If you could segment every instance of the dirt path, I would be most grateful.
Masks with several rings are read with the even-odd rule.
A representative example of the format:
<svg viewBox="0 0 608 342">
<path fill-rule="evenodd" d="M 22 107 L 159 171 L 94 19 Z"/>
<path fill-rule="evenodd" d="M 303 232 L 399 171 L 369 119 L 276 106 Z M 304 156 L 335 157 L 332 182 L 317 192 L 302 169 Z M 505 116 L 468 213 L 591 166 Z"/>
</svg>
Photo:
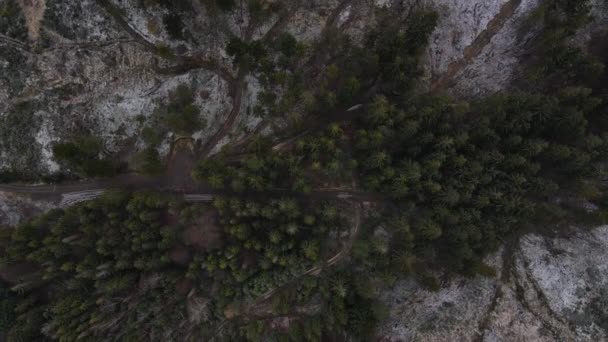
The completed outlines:
<svg viewBox="0 0 608 342">
<path fill-rule="evenodd" d="M 280 17 L 273 25 L 264 35 L 261 40 L 266 43 L 271 40 L 280 32 L 284 29 L 284 28 L 290 21 L 297 12 L 301 6 L 303 0 L 296 0 L 290 4 L 288 9 L 287 9 L 285 14 Z"/>
<path fill-rule="evenodd" d="M 21 8 L 25 18 L 28 31 L 29 38 L 33 41 L 37 41 L 40 36 L 40 31 L 41 23 L 43 19 L 46 8 L 46 0 L 18 0 L 17 3 Z"/>
<path fill-rule="evenodd" d="M 456 76 L 468 66 L 472 63 L 474 59 L 480 56 L 486 46 L 491 42 L 492 38 L 498 34 L 502 29 L 507 21 L 512 17 L 523 0 L 510 0 L 502 6 L 498 14 L 489 22 L 487 26 L 464 51 L 462 58 L 449 64 L 447 71 L 437 79 L 432 82 L 430 91 L 433 93 L 449 88 L 454 85 Z"/>
<path fill-rule="evenodd" d="M 1 33 L 0 34 L 0 41 L 5 43 L 22 51 L 29 53 L 31 53 L 31 52 L 28 47 L 25 43 L 18 40 L 5 35 Z"/>
<path fill-rule="evenodd" d="M 240 71 L 239 75 L 233 84 L 231 92 L 233 95 L 233 105 L 228 117 L 220 128 L 207 142 L 197 154 L 202 158 L 207 157 L 216 145 L 231 131 L 236 120 L 240 112 L 244 85 L 243 86 L 244 72 Z"/>
<path fill-rule="evenodd" d="M 157 73 L 163 75 L 179 75 L 197 69 L 203 69 L 215 73 L 227 82 L 233 82 L 235 79 L 230 71 L 225 68 L 216 60 L 208 56 L 198 55 L 193 56 L 179 56 L 175 65 L 167 67 L 160 67 L 156 64 L 152 65 L 152 69 Z M 96 3 L 106 11 L 119 25 L 126 32 L 134 39 L 134 41 L 140 44 L 150 52 L 156 55 L 160 55 L 158 46 L 144 37 L 142 33 L 133 28 L 123 16 L 122 9 L 113 4 L 108 0 L 96 0 Z"/>
<path fill-rule="evenodd" d="M 5 192 L 19 194 L 58 195 L 65 193 L 80 191 L 85 191 L 99 189 L 121 188 L 134 189 L 159 189 L 164 186 L 166 180 L 164 176 L 146 176 L 130 173 L 132 174 L 124 174 L 110 178 L 102 179 L 98 179 L 80 182 L 68 182 L 60 184 L 29 185 L 15 184 L 0 184 L 0 191 Z"/>
</svg>

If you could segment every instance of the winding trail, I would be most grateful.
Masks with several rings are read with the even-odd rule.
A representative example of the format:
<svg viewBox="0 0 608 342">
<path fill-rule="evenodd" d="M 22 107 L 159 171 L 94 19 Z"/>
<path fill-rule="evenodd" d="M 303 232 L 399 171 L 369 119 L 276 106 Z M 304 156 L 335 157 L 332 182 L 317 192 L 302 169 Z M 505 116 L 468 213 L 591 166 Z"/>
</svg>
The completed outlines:
<svg viewBox="0 0 608 342">
<path fill-rule="evenodd" d="M 215 73 L 227 82 L 231 83 L 235 81 L 230 71 L 225 68 L 216 60 L 208 56 L 198 55 L 193 56 L 177 56 L 177 64 L 167 67 L 160 67 L 156 64 L 152 65 L 152 69 L 157 73 L 163 75 L 174 75 L 182 74 L 195 69 L 204 69 Z M 143 34 L 134 28 L 124 17 L 123 10 L 108 0 L 95 0 L 97 4 L 109 14 L 125 32 L 131 36 L 133 41 L 140 44 L 148 51 L 160 57 L 159 46 L 145 38 Z"/>
<path fill-rule="evenodd" d="M 432 93 L 434 93 L 453 86 L 456 81 L 456 76 L 468 66 L 471 64 L 474 59 L 481 55 L 486 46 L 488 46 L 494 36 L 495 36 L 501 31 L 508 20 L 511 19 L 522 2 L 522 0 L 510 0 L 502 6 L 498 14 L 490 20 L 486 27 L 475 39 L 469 46 L 464 49 L 462 58 L 449 64 L 447 71 L 438 78 L 432 82 L 430 89 Z"/>
</svg>

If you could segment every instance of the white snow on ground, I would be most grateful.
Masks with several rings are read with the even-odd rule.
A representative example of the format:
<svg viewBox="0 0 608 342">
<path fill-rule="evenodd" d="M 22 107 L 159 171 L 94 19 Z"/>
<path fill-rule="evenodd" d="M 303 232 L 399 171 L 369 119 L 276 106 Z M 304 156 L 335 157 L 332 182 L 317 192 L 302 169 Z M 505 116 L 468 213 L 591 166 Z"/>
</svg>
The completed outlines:
<svg viewBox="0 0 608 342">
<path fill-rule="evenodd" d="M 206 127 L 192 135 L 193 138 L 204 143 L 221 127 L 232 109 L 232 99 L 228 96 L 228 84 L 218 76 L 204 71 L 203 74 L 193 78 L 198 85 L 195 89 L 195 103 L 201 109 L 201 113 L 206 121 Z"/>
<path fill-rule="evenodd" d="M 35 138 L 36 142 L 40 145 L 41 149 L 41 160 L 40 162 L 44 168 L 45 167 L 48 172 L 53 173 L 59 171 L 59 166 L 53 159 L 52 145 L 55 141 L 54 130 L 52 126 L 53 124 L 48 118 L 48 113 L 39 112 L 35 115 L 42 119 L 42 124 L 41 122 L 40 128 Z"/>
<path fill-rule="evenodd" d="M 55 204 L 42 201 L 33 201 L 29 198 L 16 196 L 11 194 L 0 192 L 0 224 L 11 225 L 16 225 L 20 223 L 25 219 L 31 217 L 33 214 L 42 213 L 57 207 Z"/>
<path fill-rule="evenodd" d="M 378 7 L 385 7 L 385 6 L 389 5 L 391 0 L 374 0 L 374 5 Z"/>
<path fill-rule="evenodd" d="M 157 150 L 161 159 L 165 158 L 169 155 L 171 148 L 173 137 L 172 135 L 168 135 L 161 143 L 157 148 Z"/>
<path fill-rule="evenodd" d="M 330 15 L 332 10 L 337 6 L 338 1 L 333 0 L 326 0 L 322 1 L 311 1 L 301 10 L 296 13 L 290 22 L 287 31 L 295 37 L 298 41 L 302 41 L 306 43 L 311 43 L 319 38 L 328 16 Z"/>
<path fill-rule="evenodd" d="M 381 298 L 388 306 L 390 310 L 389 320 L 378 328 L 382 336 L 393 337 L 392 341 L 469 341 L 474 334 L 478 324 L 488 310 L 499 279 L 478 277 L 473 280 L 458 276 L 438 292 L 433 292 L 421 287 L 418 283 L 411 279 L 400 281 L 390 290 L 381 293 Z M 500 270 L 501 261 L 500 252 L 487 259 L 488 263 Z"/>
<path fill-rule="evenodd" d="M 118 6 L 124 9 L 127 14 L 127 21 L 131 27 L 148 41 L 156 45 L 166 45 L 175 48 L 180 45 L 186 46 L 189 49 L 193 48 L 188 42 L 171 39 L 165 29 L 163 22 L 163 15 L 167 13 L 168 11 L 159 6 L 147 9 L 143 9 L 132 1 L 125 2 L 121 2 Z M 149 24 L 153 22 L 158 32 L 151 32 Z"/>
<path fill-rule="evenodd" d="M 429 71 L 432 75 L 436 75 L 444 73 L 450 63 L 461 58 L 466 47 L 470 45 L 477 36 L 486 28 L 488 23 L 500 10 L 503 4 L 509 0 L 426 0 L 423 2 L 432 8 L 436 9 L 439 15 L 439 22 L 437 27 L 430 39 L 430 45 L 427 58 Z"/>
<path fill-rule="evenodd" d="M 523 0 L 512 17 L 507 21 L 502 29 L 496 34 L 478 57 L 474 59 L 472 63 L 454 77 L 457 83 L 454 90 L 457 94 L 469 97 L 473 97 L 502 90 L 508 86 L 518 74 L 526 53 L 526 46 L 534 37 L 537 32 L 534 27 L 528 31 L 522 32 L 521 28 L 523 23 L 527 18 L 530 12 L 540 4 L 540 0 Z"/>
<path fill-rule="evenodd" d="M 581 291 L 588 287 L 602 286 L 608 286 L 608 242 L 608 226 L 602 226 L 590 232 L 582 231 L 569 239 L 546 239 L 537 235 L 528 236 L 522 240 L 521 247 L 531 272 L 546 296 L 553 311 L 563 315 L 575 310 L 578 306 L 587 304 L 581 299 Z M 545 244 L 546 248 L 538 248 Z"/>
<path fill-rule="evenodd" d="M 608 30 L 608 2 L 604 0 L 591 0 L 591 9 L 593 20 L 591 24 L 586 27 L 582 29 L 572 38 L 571 43 L 584 48 L 590 41 L 595 33 L 606 33 Z"/>
<path fill-rule="evenodd" d="M 509 268 L 503 269 L 502 250 L 485 261 L 494 267 L 498 274 L 496 278 L 477 277 L 473 279 L 458 277 L 448 280 L 437 293 L 430 292 L 410 280 L 399 282 L 391 289 L 380 294 L 390 310 L 389 318 L 379 326 L 379 336 L 388 341 L 433 341 L 437 342 L 470 341 L 498 342 L 503 341 L 536 341 L 543 342 L 572 341 L 607 341 L 607 332 L 597 325 L 602 318 L 599 313 L 589 310 L 589 304 L 596 302 L 608 286 L 608 225 L 589 230 L 577 229 L 566 237 L 543 237 L 533 234 L 522 237 L 520 244 L 507 253 L 510 262 L 505 263 Z"/>
<path fill-rule="evenodd" d="M 0 224 L 13 225 L 18 224 L 21 218 L 18 212 L 18 210 L 13 203 L 8 200 L 1 192 L 0 194 Z"/>
<path fill-rule="evenodd" d="M 253 130 L 262 119 L 254 115 L 253 111 L 258 102 L 258 97 L 261 91 L 263 90 L 261 85 L 257 79 L 253 77 L 248 77 L 245 79 L 247 87 L 243 95 L 241 105 L 241 110 L 239 119 L 239 126 L 247 131 Z"/>
<path fill-rule="evenodd" d="M 140 84 L 137 80 L 128 83 L 115 91 L 114 95 L 101 100 L 95 107 L 93 111 L 94 115 L 100 119 L 101 124 L 98 128 L 99 134 L 118 144 L 122 135 L 116 133 L 121 126 L 125 130 L 121 133 L 131 137 L 138 134 L 139 125 L 135 122 L 138 115 L 149 117 L 160 102 L 166 102 L 170 92 L 176 89 L 179 85 L 184 84 L 193 87 L 195 103 L 201 110 L 201 115 L 207 122 L 207 127 L 199 134 L 203 136 L 209 135 L 210 131 L 219 117 L 217 114 L 225 109 L 230 101 L 225 95 L 227 91 L 227 84 L 216 75 L 202 70 L 162 80 L 150 80 L 146 83 Z M 150 89 L 154 90 L 152 94 L 147 95 Z M 207 98 L 202 98 L 203 93 Z"/>
<path fill-rule="evenodd" d="M 605 23 L 608 19 L 608 3 L 604 0 L 591 0 L 591 11 L 595 22 L 598 23 Z"/>
<path fill-rule="evenodd" d="M 202 113 L 205 118 L 211 118 L 212 116 L 222 112 L 228 108 L 232 102 L 230 98 L 227 96 L 228 90 L 228 84 L 221 78 L 215 74 L 203 71 L 191 76 L 192 80 L 196 82 L 198 94 L 195 94 L 195 104 L 201 108 Z"/>
<path fill-rule="evenodd" d="M 78 42 L 88 42 L 103 41 L 121 36 L 120 28 L 109 18 L 94 0 L 81 0 L 77 1 L 61 0 L 47 1 L 47 13 L 50 7 L 56 7 L 53 10 L 66 27 L 72 30 L 75 35 Z"/>
</svg>

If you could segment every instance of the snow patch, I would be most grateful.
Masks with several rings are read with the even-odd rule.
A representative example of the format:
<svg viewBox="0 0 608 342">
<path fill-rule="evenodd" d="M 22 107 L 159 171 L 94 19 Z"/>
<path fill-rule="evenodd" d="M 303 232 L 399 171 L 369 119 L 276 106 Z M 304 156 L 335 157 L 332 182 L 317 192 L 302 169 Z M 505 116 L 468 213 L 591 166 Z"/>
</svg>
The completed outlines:
<svg viewBox="0 0 608 342">
<path fill-rule="evenodd" d="M 478 277 L 473 280 L 461 277 L 457 277 L 437 292 L 433 292 L 421 287 L 418 283 L 411 279 L 400 281 L 391 289 L 381 293 L 382 300 L 390 309 L 390 320 L 380 326 L 381 336 L 388 336 L 390 341 L 397 340 L 411 341 L 415 340 L 444 341 L 463 341 L 472 340 L 479 322 L 484 316 L 492 302 L 492 298 L 498 285 L 498 279 Z M 488 258 L 487 262 L 499 270 L 502 261 L 500 252 Z"/>
<path fill-rule="evenodd" d="M 21 197 L 11 194 L 0 192 L 0 224 L 15 226 L 34 215 L 42 213 L 57 207 L 55 204 L 44 201 L 34 201 L 25 197 Z"/>
<path fill-rule="evenodd" d="M 39 130 L 36 135 L 35 139 L 36 143 L 40 146 L 40 154 L 42 158 L 40 162 L 45 169 L 50 173 L 54 173 L 59 171 L 60 167 L 53 159 L 52 145 L 56 139 L 56 134 L 54 134 L 53 124 L 48 118 L 48 113 L 39 112 L 35 115 L 40 118 L 41 118 L 42 122 Z"/>
<path fill-rule="evenodd" d="M 209 155 L 210 156 L 215 154 L 221 151 L 223 147 L 227 145 L 231 140 L 229 136 L 224 136 L 213 148 L 210 152 Z"/>
<path fill-rule="evenodd" d="M 374 0 L 374 2 L 373 2 L 376 7 L 385 7 L 389 5 L 391 1 L 392 0 Z"/>
<path fill-rule="evenodd" d="M 464 51 L 487 26 L 491 19 L 499 13 L 501 6 L 509 0 L 426 0 L 427 5 L 436 10 L 439 16 L 438 26 L 430 38 L 430 45 L 427 58 L 429 70 L 432 75 L 439 75 L 446 72 L 449 64 L 463 57 Z"/>
<path fill-rule="evenodd" d="M 543 291 L 553 311 L 563 315 L 576 310 L 581 305 L 586 304 L 580 294 L 581 289 L 596 289 L 608 286 L 608 232 L 608 226 L 602 226 L 590 232 L 581 231 L 571 238 L 567 239 L 556 238 L 550 240 L 537 235 L 531 235 L 522 240 L 521 247 L 529 267 L 530 271 Z"/>
<path fill-rule="evenodd" d="M 348 5 L 340 14 L 338 18 L 338 26 L 342 25 L 350 16 L 351 14 L 351 10 L 352 6 L 350 5 Z"/>
</svg>

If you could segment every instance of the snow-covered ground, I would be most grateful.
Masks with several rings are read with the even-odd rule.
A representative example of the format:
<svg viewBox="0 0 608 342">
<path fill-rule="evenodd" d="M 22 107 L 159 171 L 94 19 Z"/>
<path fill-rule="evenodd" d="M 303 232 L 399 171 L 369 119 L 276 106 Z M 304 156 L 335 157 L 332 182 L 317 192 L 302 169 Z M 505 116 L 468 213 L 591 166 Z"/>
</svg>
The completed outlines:
<svg viewBox="0 0 608 342">
<path fill-rule="evenodd" d="M 487 342 L 508 341 L 606 341 L 608 332 L 601 328 L 603 316 L 592 308 L 593 304 L 608 295 L 605 291 L 608 287 L 608 225 L 588 231 L 582 229 L 568 238 L 549 238 L 533 235 L 524 236 L 519 245 L 507 254 L 508 262 L 504 263 L 502 250 L 489 258 L 488 263 L 497 270 L 497 278 L 456 278 L 451 280 L 435 293 L 422 288 L 413 281 L 400 282 L 392 289 L 382 294 L 383 299 L 390 309 L 390 318 L 386 320 L 379 331 L 379 335 L 391 341 L 483 341 Z"/>
<path fill-rule="evenodd" d="M 14 226 L 33 216 L 57 207 L 56 203 L 52 203 L 43 201 L 34 201 L 26 197 L 22 197 L 15 195 L 0 192 L 0 225 L 9 225 Z"/>
</svg>

